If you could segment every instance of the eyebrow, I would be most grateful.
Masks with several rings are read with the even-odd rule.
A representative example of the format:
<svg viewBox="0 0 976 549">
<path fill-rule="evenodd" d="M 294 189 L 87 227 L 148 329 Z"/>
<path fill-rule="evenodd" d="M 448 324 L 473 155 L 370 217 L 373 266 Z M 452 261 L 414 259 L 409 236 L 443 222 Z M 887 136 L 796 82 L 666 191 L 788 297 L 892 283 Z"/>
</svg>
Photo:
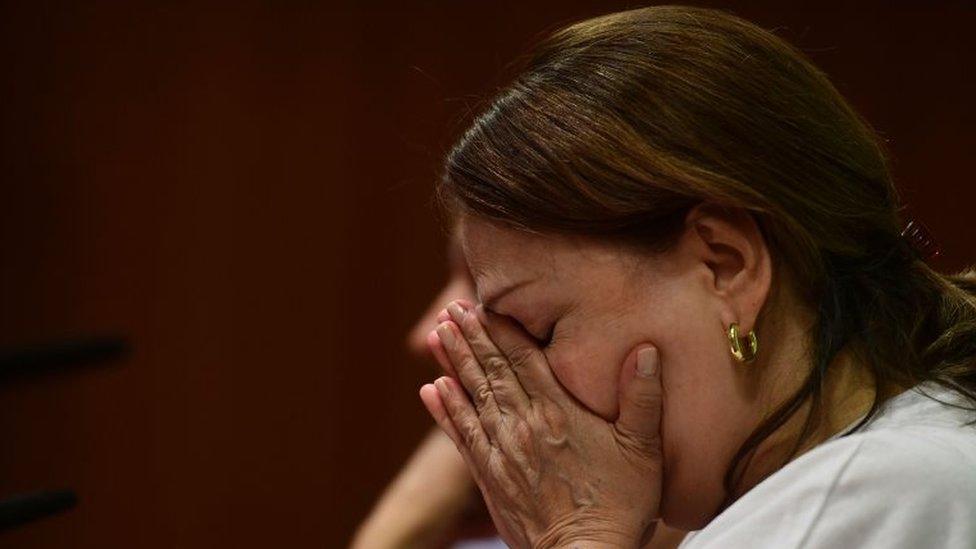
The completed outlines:
<svg viewBox="0 0 976 549">
<path fill-rule="evenodd" d="M 536 279 L 530 279 L 512 284 L 481 300 L 486 309 L 495 310 L 495 307 L 501 299 L 519 289 L 533 283 Z"/>
</svg>

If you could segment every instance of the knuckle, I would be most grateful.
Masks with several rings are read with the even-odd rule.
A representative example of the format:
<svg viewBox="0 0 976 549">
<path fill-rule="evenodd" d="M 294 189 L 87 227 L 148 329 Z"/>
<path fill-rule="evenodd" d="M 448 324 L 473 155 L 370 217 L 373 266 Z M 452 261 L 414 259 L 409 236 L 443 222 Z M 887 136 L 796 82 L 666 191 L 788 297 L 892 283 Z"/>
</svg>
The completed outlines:
<svg viewBox="0 0 976 549">
<path fill-rule="evenodd" d="M 642 409 L 649 410 L 655 409 L 661 405 L 661 395 L 657 392 L 641 392 L 630 397 L 634 405 Z"/>
<path fill-rule="evenodd" d="M 481 365 L 475 358 L 468 356 L 459 361 L 458 369 L 467 372 L 467 375 L 472 378 L 476 378 L 480 377 Z"/>
<path fill-rule="evenodd" d="M 478 440 L 477 432 L 478 432 L 475 420 L 469 418 L 463 422 L 463 426 L 459 429 L 462 440 L 464 444 L 467 448 L 472 448 L 477 444 Z"/>
<path fill-rule="evenodd" d="M 542 430 L 554 436 L 562 436 L 568 431 L 568 419 L 565 413 L 559 406 L 553 405 L 543 405 L 538 408 L 536 418 Z"/>
<path fill-rule="evenodd" d="M 493 397 L 492 389 L 487 382 L 482 382 L 476 387 L 473 395 L 477 406 L 478 406 L 479 410 L 483 410 L 486 405 L 490 402 Z"/>
<path fill-rule="evenodd" d="M 533 430 L 529 423 L 522 419 L 515 421 L 512 427 L 512 431 L 515 442 L 521 448 L 528 448 L 532 446 L 534 438 Z"/>
<path fill-rule="evenodd" d="M 465 331 L 469 333 L 475 334 L 479 334 L 482 332 L 481 327 L 474 314 L 468 314 L 464 315 L 460 320 L 460 324 Z"/>
<path fill-rule="evenodd" d="M 468 370 L 477 369 L 477 361 L 473 357 L 467 356 L 463 356 L 459 361 L 458 367 Z"/>
<path fill-rule="evenodd" d="M 508 361 L 496 354 L 492 354 L 485 358 L 483 362 L 483 365 L 485 369 L 486 375 L 494 379 L 499 379 L 508 367 Z"/>
<path fill-rule="evenodd" d="M 536 358 L 536 350 L 525 344 L 519 344 L 509 349 L 507 355 L 513 369 L 522 369 L 528 366 Z"/>
<path fill-rule="evenodd" d="M 618 439 L 622 447 L 626 448 L 638 455 L 655 460 L 659 459 L 662 454 L 661 442 L 658 436 L 648 433 L 628 429 L 620 431 L 618 428 L 619 434 Z"/>
</svg>

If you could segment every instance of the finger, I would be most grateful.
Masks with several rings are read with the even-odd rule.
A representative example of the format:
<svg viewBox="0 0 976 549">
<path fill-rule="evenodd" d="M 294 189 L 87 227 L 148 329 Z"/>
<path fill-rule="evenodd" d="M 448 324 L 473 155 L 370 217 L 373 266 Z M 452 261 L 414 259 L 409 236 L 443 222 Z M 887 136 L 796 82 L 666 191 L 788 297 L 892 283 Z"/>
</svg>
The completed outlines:
<svg viewBox="0 0 976 549">
<path fill-rule="evenodd" d="M 506 357 L 512 371 L 517 377 L 522 388 L 531 399 L 548 398 L 555 401 L 567 398 L 565 391 L 554 375 L 546 357 L 534 339 L 510 318 L 485 310 L 482 305 L 478 305 L 475 311 L 492 340 Z"/>
<path fill-rule="evenodd" d="M 422 386 L 419 393 L 423 403 L 435 421 L 445 434 L 456 443 L 460 440 L 460 436 L 451 421 L 438 392 L 434 384 L 429 383 Z"/>
<path fill-rule="evenodd" d="M 435 359 L 441 367 L 445 374 L 452 377 L 457 377 L 457 373 L 448 357 L 436 330 L 429 333 L 426 339 L 428 347 Z"/>
<path fill-rule="evenodd" d="M 481 366 L 490 385 L 496 401 L 501 411 L 522 414 L 529 404 L 529 398 L 512 368 L 507 357 L 496 345 L 471 309 L 462 308 L 457 300 L 448 306 L 448 311 L 452 319 L 460 328 L 468 344 Z"/>
<path fill-rule="evenodd" d="M 445 322 L 451 319 L 447 309 L 443 309 L 436 315 L 436 322 L 439 323 Z"/>
<path fill-rule="evenodd" d="M 471 397 L 478 414 L 488 431 L 494 439 L 500 428 L 501 415 L 490 384 L 480 364 L 477 360 L 456 324 L 452 322 L 445 322 L 438 326 L 437 333 L 461 384 Z"/>
<path fill-rule="evenodd" d="M 440 378 L 432 384 L 426 384 L 420 388 L 420 396 L 425 406 L 443 432 L 450 438 L 465 461 L 471 473 L 472 477 L 479 486 L 483 486 L 481 472 L 473 458 L 469 449 L 465 446 L 464 439 L 454 424 L 445 406 L 441 391 L 437 387 L 442 379 L 449 378 Z"/>
<path fill-rule="evenodd" d="M 442 377 L 435 381 L 435 386 L 449 418 L 459 436 L 461 443 L 470 454 L 475 464 L 486 463 L 492 448 L 492 444 L 481 420 L 461 386 L 453 378 Z"/>
<path fill-rule="evenodd" d="M 658 351 L 655 347 L 648 345 L 639 349 L 637 353 L 636 371 L 632 381 L 622 391 L 620 402 L 620 412 L 615 424 L 617 431 L 630 442 L 644 448 L 649 448 L 659 444 L 659 434 L 662 403 L 662 392 L 660 378 L 660 359 Z"/>
<path fill-rule="evenodd" d="M 457 393 L 467 405 L 470 413 L 474 413 L 462 387 L 452 378 L 443 377 L 432 384 L 424 385 L 421 389 L 421 397 L 431 414 L 441 418 L 436 421 L 452 440 L 460 453 L 481 493 L 492 518 L 497 524 L 503 524 L 496 518 L 501 516 L 485 483 L 485 477 L 482 471 L 488 462 L 489 456 L 477 455 L 466 445 L 462 436 L 454 426 L 450 417 L 447 413 L 445 402 L 454 400 L 448 395 Z"/>
</svg>

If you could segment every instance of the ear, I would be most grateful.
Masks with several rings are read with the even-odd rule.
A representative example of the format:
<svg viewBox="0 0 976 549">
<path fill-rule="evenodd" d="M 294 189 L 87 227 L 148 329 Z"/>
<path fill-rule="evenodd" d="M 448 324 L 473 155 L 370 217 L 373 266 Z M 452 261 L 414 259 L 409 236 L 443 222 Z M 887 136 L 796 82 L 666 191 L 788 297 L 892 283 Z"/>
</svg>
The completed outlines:
<svg viewBox="0 0 976 549">
<path fill-rule="evenodd" d="M 708 276 L 708 290 L 725 303 L 722 321 L 726 327 L 735 321 L 745 332 L 754 329 L 759 314 L 769 294 L 772 277 L 771 257 L 768 245 L 754 217 L 742 208 L 724 208 L 713 204 L 706 203 L 693 207 L 686 216 L 685 235 Z"/>
</svg>

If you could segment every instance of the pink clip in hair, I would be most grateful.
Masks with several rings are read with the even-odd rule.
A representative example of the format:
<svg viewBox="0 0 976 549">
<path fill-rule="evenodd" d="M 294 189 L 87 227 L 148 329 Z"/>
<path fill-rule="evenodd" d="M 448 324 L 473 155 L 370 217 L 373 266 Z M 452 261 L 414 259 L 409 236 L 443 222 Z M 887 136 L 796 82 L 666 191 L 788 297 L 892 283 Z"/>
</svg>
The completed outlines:
<svg viewBox="0 0 976 549">
<path fill-rule="evenodd" d="M 940 245 L 925 225 L 918 220 L 910 219 L 901 233 L 901 237 L 905 239 L 916 251 L 925 262 L 940 255 L 942 252 Z"/>
</svg>

